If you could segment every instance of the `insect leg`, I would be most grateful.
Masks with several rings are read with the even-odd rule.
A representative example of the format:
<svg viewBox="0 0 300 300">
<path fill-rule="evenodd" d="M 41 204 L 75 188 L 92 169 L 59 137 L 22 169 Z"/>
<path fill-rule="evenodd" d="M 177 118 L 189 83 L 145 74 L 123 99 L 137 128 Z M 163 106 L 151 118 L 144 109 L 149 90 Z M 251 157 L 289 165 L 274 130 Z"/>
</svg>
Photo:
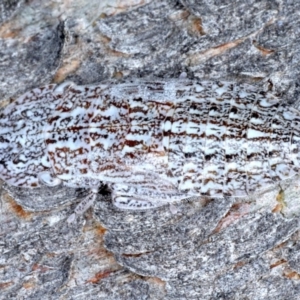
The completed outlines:
<svg viewBox="0 0 300 300">
<path fill-rule="evenodd" d="M 69 224 L 74 222 L 76 218 L 76 216 L 81 215 L 89 208 L 92 206 L 95 201 L 97 197 L 98 190 L 95 188 L 96 189 L 92 189 L 90 193 L 77 205 L 75 209 L 73 214 L 68 217 L 67 222 Z"/>
<path fill-rule="evenodd" d="M 52 187 L 56 186 L 61 184 L 62 182 L 59 178 L 52 174 L 51 172 L 46 171 L 38 174 L 38 178 L 39 182 L 47 186 Z"/>
<path fill-rule="evenodd" d="M 188 194 L 182 193 L 175 189 L 164 189 L 163 185 L 158 187 L 157 189 L 152 186 L 140 186 L 121 184 L 114 184 L 112 190 L 112 198 L 113 204 L 117 207 L 121 209 L 136 210 L 141 210 L 154 208 L 162 206 L 168 203 L 177 202 L 187 198 Z"/>
</svg>

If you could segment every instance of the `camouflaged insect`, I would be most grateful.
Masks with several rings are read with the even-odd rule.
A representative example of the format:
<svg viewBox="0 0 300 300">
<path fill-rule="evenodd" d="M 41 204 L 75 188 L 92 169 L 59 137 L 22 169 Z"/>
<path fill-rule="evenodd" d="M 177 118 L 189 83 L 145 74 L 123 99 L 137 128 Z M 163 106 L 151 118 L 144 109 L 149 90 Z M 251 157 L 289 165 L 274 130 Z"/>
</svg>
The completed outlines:
<svg viewBox="0 0 300 300">
<path fill-rule="evenodd" d="M 108 82 L 94 86 L 77 86 L 73 84 L 53 85 L 35 89 L 25 94 L 4 109 L 1 115 L 0 134 L 0 177 L 10 185 L 32 188 L 45 184 L 54 186 L 62 183 L 67 186 L 90 188 L 91 192 L 78 210 L 94 199 L 98 188 L 103 184 L 108 184 L 112 191 L 112 198 L 115 205 L 123 209 L 147 209 L 193 196 L 224 197 L 244 197 L 269 188 L 273 185 L 298 173 L 300 161 L 300 113 L 296 110 L 285 106 L 277 97 L 253 85 L 224 82 L 176 80 L 161 80 L 145 81 L 136 79 L 117 83 Z"/>
</svg>

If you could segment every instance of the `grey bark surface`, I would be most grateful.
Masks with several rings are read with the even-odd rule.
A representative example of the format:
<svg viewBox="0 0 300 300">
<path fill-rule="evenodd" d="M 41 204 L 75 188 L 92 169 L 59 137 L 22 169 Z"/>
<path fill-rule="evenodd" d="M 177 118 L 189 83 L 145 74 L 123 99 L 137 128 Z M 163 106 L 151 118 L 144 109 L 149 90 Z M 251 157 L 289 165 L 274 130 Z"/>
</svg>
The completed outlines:
<svg viewBox="0 0 300 300">
<path fill-rule="evenodd" d="M 70 225 L 65 222 L 86 192 L 63 187 L 31 190 L 12 188 L 2 183 L 0 210 L 0 299 L 260 299 L 300 299 L 300 235 L 299 226 L 300 204 L 300 179 L 283 183 L 267 193 L 243 199 L 209 199 L 194 198 L 148 211 L 140 212 L 118 210 L 111 204 L 109 191 L 101 190 L 94 206 Z M 266 85 L 284 102 L 299 108 L 300 17 L 300 2 L 294 1 L 217 0 L 107 1 L 11 1 L 1 0 L 0 5 L 0 97 L 3 106 L 31 88 L 54 82 L 72 81 L 78 84 L 91 84 L 110 78 L 133 77 L 179 77 L 184 72 L 188 78 L 227 79 Z"/>
</svg>

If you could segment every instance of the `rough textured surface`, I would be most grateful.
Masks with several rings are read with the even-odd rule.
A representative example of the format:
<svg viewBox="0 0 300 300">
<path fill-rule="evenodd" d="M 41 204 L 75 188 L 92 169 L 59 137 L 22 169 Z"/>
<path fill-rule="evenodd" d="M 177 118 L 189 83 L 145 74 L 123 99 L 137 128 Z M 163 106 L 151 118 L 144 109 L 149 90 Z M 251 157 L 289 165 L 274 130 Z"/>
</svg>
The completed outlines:
<svg viewBox="0 0 300 300">
<path fill-rule="evenodd" d="M 14 95 L 14 93 L 27 91 L 29 87 L 35 87 L 38 83 L 41 85 L 52 79 L 55 70 L 58 66 L 60 55 L 64 42 L 63 23 L 48 26 L 42 30 L 32 33 L 30 37 L 22 37 L 14 39 L 9 38 L 0 39 L 0 75 L 1 87 L 0 96 L 1 98 Z M 14 85 L 14 89 L 10 88 Z"/>
<path fill-rule="evenodd" d="M 110 195 L 105 189 L 100 191 L 96 204 L 73 224 L 67 225 L 66 220 L 74 210 L 77 201 L 86 191 L 45 190 L 34 192 L 12 189 L 13 198 L 2 189 L 0 212 L 0 299 L 208 299 L 300 299 L 300 272 L 298 252 L 300 238 L 298 221 L 300 213 L 299 197 L 300 185 L 297 178 L 258 197 L 235 200 L 225 198 L 215 199 L 196 198 L 146 211 L 122 211 L 112 205 Z M 78 84 L 98 83 L 104 79 L 126 77 L 177 77 L 185 71 L 188 78 L 222 79 L 266 85 L 287 105 L 299 107 L 299 19 L 300 4 L 296 1 L 174 1 L 100 1 L 50 1 L 34 1 L 2 1 L 0 7 L 0 75 L 1 100 L 10 100 L 40 85 L 71 80 Z"/>
<path fill-rule="evenodd" d="M 2 23 L 8 19 L 9 18 L 11 18 L 14 13 L 15 12 L 20 8 L 24 1 L 25 0 L 2 0 L 0 4 L 0 23 Z"/>
</svg>

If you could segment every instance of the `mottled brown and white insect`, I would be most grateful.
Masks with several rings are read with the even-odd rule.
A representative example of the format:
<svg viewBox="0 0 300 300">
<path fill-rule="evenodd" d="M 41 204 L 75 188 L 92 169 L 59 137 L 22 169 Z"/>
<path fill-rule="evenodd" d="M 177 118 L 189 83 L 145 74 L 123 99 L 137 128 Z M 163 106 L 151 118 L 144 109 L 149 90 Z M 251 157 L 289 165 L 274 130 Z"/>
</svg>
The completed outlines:
<svg viewBox="0 0 300 300">
<path fill-rule="evenodd" d="M 271 93 L 249 84 L 237 84 L 233 82 L 174 80 L 157 80 L 149 81 L 136 79 L 115 83 L 111 81 L 94 86 L 77 86 L 73 84 L 53 85 L 35 89 L 25 94 L 4 109 L 1 115 L 0 132 L 0 177 L 10 185 L 32 188 L 45 184 L 54 185 L 63 183 L 67 186 L 91 188 L 92 192 L 86 200 L 93 200 L 97 188 L 103 184 L 111 186 L 113 202 L 117 207 L 125 209 L 142 209 L 154 207 L 193 196 L 225 197 L 244 197 L 269 188 L 276 183 L 291 177 L 299 172 L 300 160 L 300 112 L 287 106 Z"/>
</svg>

